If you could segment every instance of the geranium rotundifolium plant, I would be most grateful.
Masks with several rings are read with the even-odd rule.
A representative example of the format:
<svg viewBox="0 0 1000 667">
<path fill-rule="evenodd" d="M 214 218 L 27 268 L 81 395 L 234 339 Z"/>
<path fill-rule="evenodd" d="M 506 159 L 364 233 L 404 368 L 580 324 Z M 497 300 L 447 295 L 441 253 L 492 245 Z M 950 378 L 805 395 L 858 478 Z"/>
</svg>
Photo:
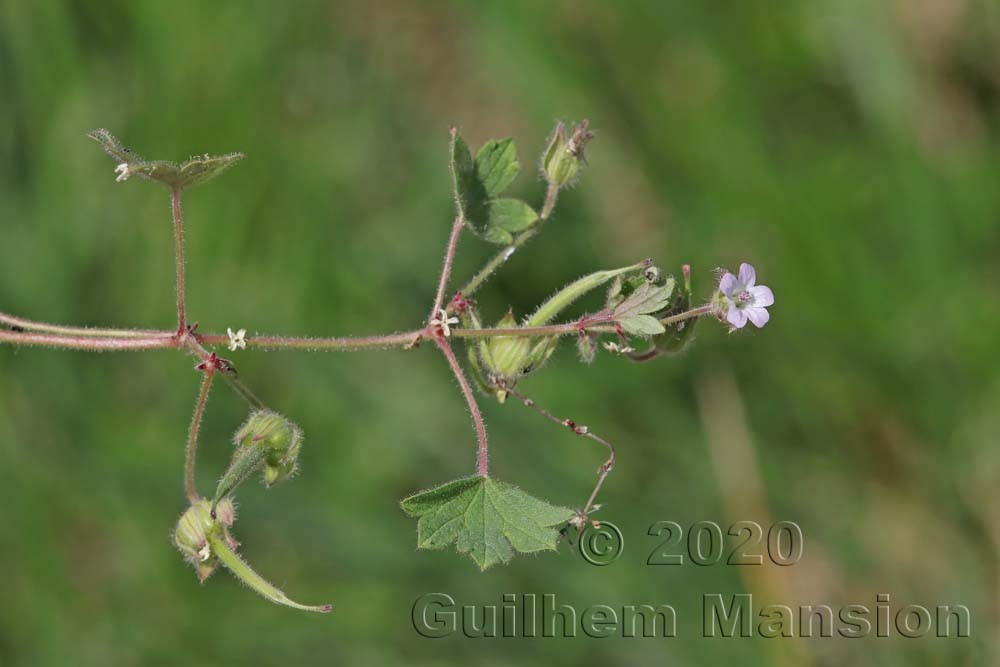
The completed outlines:
<svg viewBox="0 0 1000 667">
<path fill-rule="evenodd" d="M 510 194 L 522 168 L 513 139 L 489 140 L 474 152 L 455 128 L 449 134 L 450 177 L 455 216 L 446 241 L 443 267 L 424 322 L 411 330 L 386 335 L 318 338 L 248 335 L 245 327 L 229 327 L 225 333 L 202 332 L 187 320 L 182 196 L 186 188 L 213 180 L 245 157 L 242 153 L 196 156 L 182 162 L 146 161 L 103 128 L 89 133 L 115 161 L 115 181 L 124 182 L 136 177 L 164 185 L 170 194 L 174 241 L 177 327 L 172 330 L 99 329 L 49 324 L 0 313 L 0 343 L 86 350 L 135 351 L 163 348 L 180 350 L 193 357 L 193 372 L 199 377 L 194 414 L 187 434 L 184 475 L 186 504 L 174 529 L 173 542 L 202 583 L 221 568 L 270 601 L 300 610 L 328 613 L 332 605 L 300 605 L 260 575 L 242 558 L 234 534 L 237 495 L 247 491 L 246 481 L 259 480 L 265 489 L 293 478 L 299 470 L 304 433 L 293 421 L 267 406 L 242 380 L 234 362 L 218 353 L 276 349 L 335 350 L 435 348 L 455 376 L 472 420 L 476 443 L 474 472 L 451 481 L 413 480 L 430 488 L 401 500 L 402 511 L 416 519 L 417 546 L 421 549 L 455 549 L 484 570 L 510 561 L 516 554 L 555 550 L 562 530 L 584 529 L 599 506 L 596 500 L 615 464 L 616 450 L 610 441 L 575 420 L 559 417 L 535 402 L 524 390 L 533 375 L 542 372 L 560 343 L 569 338 L 582 362 L 591 363 L 601 351 L 637 362 L 679 353 L 692 343 L 697 320 L 709 315 L 736 331 L 750 322 L 759 328 L 767 324 L 774 299 L 771 289 L 757 283 L 755 267 L 742 262 L 736 275 L 722 269 L 708 301 L 699 303 L 693 290 L 690 265 L 682 265 L 680 278 L 662 270 L 653 259 L 639 258 L 625 266 L 590 271 L 564 285 L 528 313 L 516 313 L 503 305 L 481 305 L 477 294 L 486 281 L 549 222 L 561 194 L 585 173 L 585 150 L 594 136 L 586 121 L 569 126 L 558 123 L 536 164 L 547 189 L 543 201 L 533 205 Z M 475 391 L 502 405 L 519 404 L 603 448 L 606 456 L 583 503 L 543 500 L 490 471 L 488 436 Z M 248 417 L 234 432 L 232 455 L 214 490 L 204 495 L 195 484 L 199 432 L 210 393 L 219 378 L 247 403 Z M 464 282 L 452 285 L 452 264 L 463 233 L 499 247 L 488 262 Z M 603 306 L 595 312 L 569 315 L 582 297 L 603 290 Z"/>
</svg>

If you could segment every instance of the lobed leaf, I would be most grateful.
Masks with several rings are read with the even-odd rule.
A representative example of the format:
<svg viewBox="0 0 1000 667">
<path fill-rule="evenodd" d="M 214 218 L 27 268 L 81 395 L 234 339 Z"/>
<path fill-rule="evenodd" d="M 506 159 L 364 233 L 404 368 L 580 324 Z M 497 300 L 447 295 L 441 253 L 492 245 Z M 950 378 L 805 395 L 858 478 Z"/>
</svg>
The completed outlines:
<svg viewBox="0 0 1000 667">
<path fill-rule="evenodd" d="M 526 553 L 555 549 L 559 534 L 555 527 L 568 521 L 574 514 L 573 510 L 553 505 L 527 494 L 516 487 L 487 477 L 477 476 L 455 480 L 430 490 L 403 499 L 400 506 L 411 516 L 418 517 L 418 549 L 442 549 L 454 543 L 458 552 L 468 554 L 483 571 L 496 564 L 509 562 L 515 552 Z"/>
<path fill-rule="evenodd" d="M 231 153 L 219 156 L 211 156 L 207 154 L 190 158 L 180 164 L 168 161 L 147 161 L 133 151 L 125 147 L 106 129 L 100 128 L 88 133 L 88 136 L 98 142 L 106 152 L 121 163 L 128 165 L 128 173 L 138 175 L 148 180 L 159 182 L 173 189 L 179 189 L 204 183 L 222 174 L 246 156 L 242 153 Z"/>
<path fill-rule="evenodd" d="M 650 315 L 631 315 L 618 320 L 618 323 L 627 334 L 646 337 L 660 334 L 665 332 L 665 328 L 659 320 Z"/>
<path fill-rule="evenodd" d="M 627 333 L 640 336 L 649 336 L 663 333 L 665 329 L 658 319 L 650 315 L 668 308 L 674 288 L 675 282 L 671 276 L 663 286 L 648 283 L 644 283 L 638 287 L 615 307 L 613 313 L 615 319 Z"/>
<path fill-rule="evenodd" d="M 453 130 L 451 146 L 451 163 L 454 194 L 459 215 L 468 221 L 481 216 L 487 200 L 486 190 L 476 173 L 476 166 L 470 151 L 463 138 Z"/>
<path fill-rule="evenodd" d="M 515 145 L 511 139 L 491 140 L 485 143 L 473 158 L 470 149 L 462 137 L 453 129 L 451 145 L 451 165 L 454 194 L 458 213 L 474 233 L 490 242 L 503 245 L 511 244 L 514 234 L 526 230 L 538 221 L 538 215 L 531 206 L 521 200 L 498 197 L 510 184 L 519 172 L 520 165 L 517 159 Z"/>
<path fill-rule="evenodd" d="M 136 164 L 144 162 L 143 158 L 129 149 L 123 146 L 115 136 L 109 131 L 103 128 L 98 128 L 88 133 L 88 137 L 98 142 L 107 153 L 121 163 L 132 164 Z"/>
<path fill-rule="evenodd" d="M 500 244 L 508 244 L 512 242 L 514 233 L 522 231 L 532 226 L 538 219 L 538 215 L 531 206 L 521 200 L 509 198 L 503 198 L 489 202 L 487 208 L 487 220 L 486 229 L 483 235 L 485 239 Z"/>
</svg>

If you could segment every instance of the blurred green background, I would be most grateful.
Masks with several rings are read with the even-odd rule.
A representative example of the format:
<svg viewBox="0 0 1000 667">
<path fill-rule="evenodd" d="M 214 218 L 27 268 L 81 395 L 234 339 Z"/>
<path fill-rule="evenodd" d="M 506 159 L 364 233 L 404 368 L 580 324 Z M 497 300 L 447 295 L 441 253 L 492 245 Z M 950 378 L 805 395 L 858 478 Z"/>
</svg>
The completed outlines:
<svg viewBox="0 0 1000 667">
<path fill-rule="evenodd" d="M 598 132 L 582 182 L 562 197 L 553 220 L 479 295 L 484 315 L 497 319 L 509 305 L 522 315 L 557 287 L 583 273 L 653 257 L 670 272 L 690 262 L 700 296 L 710 295 L 714 268 L 750 260 L 778 298 L 767 329 L 732 335 L 705 321 L 690 352 L 639 366 L 604 354 L 586 368 L 565 344 L 546 370 L 520 387 L 559 415 L 571 416 L 619 444 L 619 464 L 605 488 L 600 518 L 617 523 L 627 538 L 623 557 L 604 569 L 588 565 L 567 548 L 480 573 L 464 555 L 415 551 L 415 523 L 397 507 L 400 497 L 473 471 L 475 440 L 456 386 L 439 356 L 428 349 L 344 354 L 232 353 L 244 379 L 307 432 L 302 475 L 269 493 L 254 484 L 240 493 L 242 550 L 261 572 L 302 602 L 335 602 L 332 616 L 306 615 L 266 603 L 222 572 L 201 588 L 168 539 L 182 508 L 183 443 L 199 381 L 188 358 L 169 352 L 104 354 L 0 346 L 0 665 L 414 664 L 995 665 L 998 612 L 1000 366 L 996 354 L 1000 328 L 1000 7 L 988 0 L 693 2 L 35 2 L 4 0 L 0 19 L 0 311 L 61 323 L 170 328 L 174 322 L 171 235 L 166 192 L 138 180 L 115 184 L 112 163 L 84 134 L 103 125 L 150 159 L 243 150 L 250 158 L 218 181 L 187 193 L 189 312 L 204 330 L 329 335 L 386 332 L 419 324 L 430 304 L 451 215 L 446 128 L 458 124 L 472 145 L 491 137 L 515 136 L 525 169 L 511 191 L 538 204 L 544 189 L 532 167 L 556 119 L 589 118 Z M 549 593 L 574 606 L 671 603 L 679 614 L 675 639 L 423 639 L 413 630 L 409 613 L 418 596 L 439 590 L 463 604 L 501 604 L 502 593 Z M 874 605 L 876 593 L 891 593 L 893 606 L 963 603 L 973 612 L 971 639 L 702 639 L 701 594 L 754 592 L 756 603 Z M 603 453 L 517 405 L 485 401 L 495 474 L 558 504 L 576 505 L 586 497 Z M 644 561 L 659 541 L 645 532 L 654 521 L 797 521 L 806 537 L 803 559 L 793 567 L 649 567 Z M 224 388 L 211 397 L 198 476 L 207 490 L 228 461 L 230 435 L 246 415 L 240 400 Z M 455 270 L 462 279 L 490 255 L 490 246 L 466 237 Z"/>
</svg>

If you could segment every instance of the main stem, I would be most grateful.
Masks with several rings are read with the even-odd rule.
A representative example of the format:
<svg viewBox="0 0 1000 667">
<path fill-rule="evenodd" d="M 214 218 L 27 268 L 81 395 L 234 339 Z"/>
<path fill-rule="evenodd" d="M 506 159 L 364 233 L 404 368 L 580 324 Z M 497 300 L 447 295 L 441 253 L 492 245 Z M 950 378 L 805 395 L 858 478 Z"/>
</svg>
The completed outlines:
<svg viewBox="0 0 1000 667">
<path fill-rule="evenodd" d="M 9 331 L 0 329 L 0 342 L 25 345 L 38 345 L 62 348 L 100 351 L 109 350 L 119 351 L 175 348 L 183 346 L 176 332 L 162 331 L 137 331 L 112 329 L 94 330 L 43 324 L 0 314 L 0 323 L 7 323 L 24 330 Z M 292 349 L 340 351 L 407 347 L 418 337 L 427 333 L 426 328 L 384 335 L 363 337 L 302 337 L 256 336 L 246 338 L 247 347 L 255 349 Z M 571 335 L 584 330 L 593 333 L 617 333 L 612 320 L 596 318 L 584 323 L 580 321 L 535 327 L 462 329 L 453 327 L 450 332 L 451 338 L 479 338 L 496 336 L 515 337 L 527 337 Z M 666 326 L 712 313 L 712 306 L 706 305 L 659 320 Z M 226 334 L 188 334 L 191 338 L 205 345 L 224 345 L 230 340 Z M 51 329 L 73 333 L 40 333 Z M 95 331 L 101 331 L 104 335 L 96 336 Z"/>
<path fill-rule="evenodd" d="M 185 300 L 185 276 L 184 241 L 183 218 L 181 198 L 181 191 L 178 187 L 171 190 L 171 205 L 174 233 L 176 280 L 176 294 L 177 328 L 178 335 L 185 331 L 187 326 Z"/>
<path fill-rule="evenodd" d="M 477 461 L 477 473 L 483 477 L 488 477 L 488 440 L 484 421 L 476 401 L 471 387 L 447 339 L 443 333 L 447 331 L 447 324 L 443 323 L 442 331 L 434 330 L 429 324 L 425 332 L 419 332 L 413 340 L 417 340 L 425 333 L 430 333 L 447 360 L 458 382 L 472 416 L 478 442 Z M 451 230 L 446 248 L 443 265 L 433 306 L 428 318 L 428 323 L 438 317 L 443 305 L 448 282 L 450 278 L 455 254 L 464 223 L 463 215 L 459 213 L 456 217 Z M 448 313 L 444 312 L 443 319 L 447 319 Z"/>
<path fill-rule="evenodd" d="M 477 463 L 477 472 L 480 477 L 488 477 L 488 442 L 486 430 L 483 418 L 474 396 L 473 391 L 447 339 L 441 336 L 436 336 L 435 341 L 447 360 L 458 382 L 472 416 L 478 442 Z"/>
<path fill-rule="evenodd" d="M 120 329 L 68 326 L 39 322 L 18 317 L 4 313 L 0 313 L 0 324 L 5 325 L 15 331 L 31 331 L 81 337 L 102 338 L 140 338 L 169 337 L 175 335 L 171 332 L 141 329 Z"/>
<path fill-rule="evenodd" d="M 195 468 L 198 437 L 209 393 L 215 372 L 212 367 L 205 371 L 190 428 L 187 441 L 185 457 L 185 489 L 187 497 L 192 504 L 198 501 L 199 497 L 196 486 L 195 473 Z"/>
<path fill-rule="evenodd" d="M 0 329 L 0 342 L 32 346 L 41 346 L 96 351 L 128 351 L 173 348 L 177 348 L 179 344 L 172 334 L 151 336 L 140 338 L 128 338 L 116 337 L 100 338 L 91 336 L 41 333 L 26 331 L 9 331 Z"/>
</svg>

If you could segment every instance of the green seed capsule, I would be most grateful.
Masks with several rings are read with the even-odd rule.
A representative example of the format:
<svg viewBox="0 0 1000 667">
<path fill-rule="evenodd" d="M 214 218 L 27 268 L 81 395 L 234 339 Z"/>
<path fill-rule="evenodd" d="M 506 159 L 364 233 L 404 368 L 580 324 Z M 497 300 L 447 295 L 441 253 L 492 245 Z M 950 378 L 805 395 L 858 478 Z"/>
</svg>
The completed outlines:
<svg viewBox="0 0 1000 667">
<path fill-rule="evenodd" d="M 200 582 L 204 582 L 217 568 L 219 563 L 210 545 L 210 536 L 219 535 L 232 542 L 227 529 L 234 523 L 236 515 L 232 501 L 227 498 L 219 502 L 216 508 L 216 518 L 212 517 L 211 503 L 206 499 L 200 499 L 186 510 L 179 519 L 174 534 L 174 543 L 181 552 L 187 562 L 195 568 Z"/>
</svg>

